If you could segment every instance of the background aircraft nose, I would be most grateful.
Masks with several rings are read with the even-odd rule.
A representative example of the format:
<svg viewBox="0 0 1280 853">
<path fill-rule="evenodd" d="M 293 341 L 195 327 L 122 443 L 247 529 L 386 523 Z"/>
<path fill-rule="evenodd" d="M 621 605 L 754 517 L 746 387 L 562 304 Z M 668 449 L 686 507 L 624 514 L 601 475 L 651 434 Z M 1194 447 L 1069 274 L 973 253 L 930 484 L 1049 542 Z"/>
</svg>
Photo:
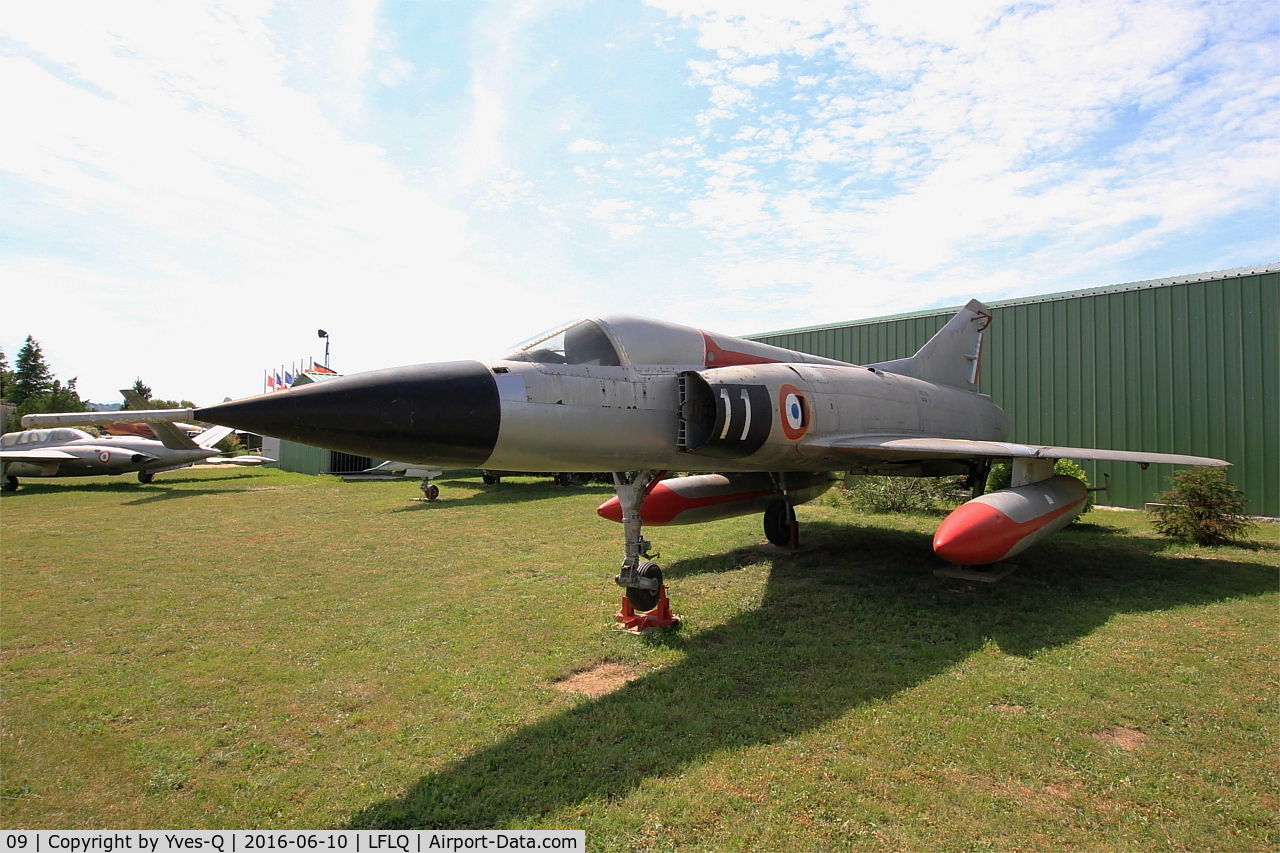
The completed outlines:
<svg viewBox="0 0 1280 853">
<path fill-rule="evenodd" d="M 496 384 L 489 369 L 477 361 L 460 361 L 392 368 L 357 374 L 199 409 L 194 415 L 202 420 L 263 435 L 379 459 L 462 467 L 477 467 L 491 456 L 499 430 L 501 410 Z"/>
</svg>

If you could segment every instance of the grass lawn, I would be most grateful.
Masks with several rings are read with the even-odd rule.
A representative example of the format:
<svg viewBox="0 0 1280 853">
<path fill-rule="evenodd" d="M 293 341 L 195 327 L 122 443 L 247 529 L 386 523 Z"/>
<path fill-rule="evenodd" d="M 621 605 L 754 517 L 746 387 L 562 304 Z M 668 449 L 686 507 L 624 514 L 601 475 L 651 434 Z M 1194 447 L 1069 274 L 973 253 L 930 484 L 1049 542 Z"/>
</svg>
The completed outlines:
<svg viewBox="0 0 1280 853">
<path fill-rule="evenodd" d="M 347 482 L 270 470 L 198 469 L 161 474 L 151 486 L 111 478 L 30 481 L 0 500 L 1 824 L 4 828 L 154 828 L 501 827 L 585 829 L 590 850 L 1273 850 L 1280 846 L 1277 746 L 1277 526 L 1259 527 L 1249 547 L 1177 548 L 1155 537 L 1144 514 L 1100 511 L 1015 560 L 1019 570 L 995 585 L 934 578 L 933 516 L 861 516 L 831 504 L 800 507 L 804 551 L 766 552 L 757 517 L 679 528 L 650 528 L 683 628 L 639 638 L 613 631 L 622 530 L 592 511 L 612 490 L 515 477 L 488 488 L 475 479 L 441 479 L 442 500 L 421 503 L 415 482 Z M 564 688 L 577 672 L 631 679 L 596 697 Z"/>
</svg>

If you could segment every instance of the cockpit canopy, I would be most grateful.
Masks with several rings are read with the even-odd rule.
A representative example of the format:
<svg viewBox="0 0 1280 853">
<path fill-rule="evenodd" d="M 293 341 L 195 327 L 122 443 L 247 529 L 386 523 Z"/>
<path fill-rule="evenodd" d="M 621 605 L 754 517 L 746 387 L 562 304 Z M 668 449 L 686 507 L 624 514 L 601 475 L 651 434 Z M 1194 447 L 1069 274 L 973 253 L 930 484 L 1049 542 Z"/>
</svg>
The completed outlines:
<svg viewBox="0 0 1280 853">
<path fill-rule="evenodd" d="M 700 330 L 693 327 L 631 315 L 611 314 L 592 319 L 583 319 L 558 327 L 519 344 L 502 360 L 551 365 L 616 366 L 660 366 L 684 369 L 778 362 L 795 363 L 845 364 L 838 361 L 798 352 L 758 342 Z"/>
<path fill-rule="evenodd" d="M 30 430 L 6 434 L 0 437 L 0 446 L 9 447 L 56 442 L 68 442 L 93 437 L 88 433 L 77 429 L 65 428 Z"/>
<path fill-rule="evenodd" d="M 622 362 L 617 350 L 607 335 L 595 321 L 583 319 L 538 335 L 516 346 L 515 351 L 505 356 L 503 360 L 548 364 L 587 365 L 594 366 L 620 366 Z"/>
</svg>

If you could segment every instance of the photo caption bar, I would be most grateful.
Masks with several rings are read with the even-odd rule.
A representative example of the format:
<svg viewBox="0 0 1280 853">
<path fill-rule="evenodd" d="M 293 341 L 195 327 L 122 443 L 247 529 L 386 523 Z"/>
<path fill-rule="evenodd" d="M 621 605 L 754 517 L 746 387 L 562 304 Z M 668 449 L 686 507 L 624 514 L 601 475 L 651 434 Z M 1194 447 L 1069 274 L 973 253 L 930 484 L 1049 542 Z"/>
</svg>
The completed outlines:
<svg viewBox="0 0 1280 853">
<path fill-rule="evenodd" d="M 263 853 L 270 851 L 313 851 L 317 853 L 415 853 L 517 850 L 564 851 L 579 853 L 585 850 L 585 830 L 412 830 L 379 832 L 360 830 L 320 831 L 290 830 L 270 831 L 158 830 L 100 831 L 94 830 L 10 830 L 1 832 L 0 853 L 177 853 Z"/>
</svg>

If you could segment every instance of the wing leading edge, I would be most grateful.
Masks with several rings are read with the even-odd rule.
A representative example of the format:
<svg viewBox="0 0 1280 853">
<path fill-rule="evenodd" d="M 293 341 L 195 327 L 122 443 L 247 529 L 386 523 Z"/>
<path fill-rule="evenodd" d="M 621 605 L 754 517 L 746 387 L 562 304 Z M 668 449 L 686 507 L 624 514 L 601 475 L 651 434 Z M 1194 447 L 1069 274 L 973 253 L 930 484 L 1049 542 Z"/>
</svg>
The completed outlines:
<svg viewBox="0 0 1280 853">
<path fill-rule="evenodd" d="M 51 449 L 43 450 L 8 450 L 0 453 L 0 460 L 8 461 L 42 463 L 53 462 L 60 462 L 70 460 L 77 460 L 81 457 L 64 451 Z"/>
<path fill-rule="evenodd" d="M 1141 464 L 1169 464 L 1187 466 L 1222 467 L 1232 463 L 1221 459 L 1189 455 L 1026 444 L 962 439 L 878 436 L 832 436 L 805 441 L 801 444 L 802 452 L 835 463 L 846 461 L 853 464 L 863 464 L 869 460 L 906 461 L 916 459 L 961 459 L 978 457 L 995 458 L 1032 458 L 1135 462 Z"/>
</svg>

